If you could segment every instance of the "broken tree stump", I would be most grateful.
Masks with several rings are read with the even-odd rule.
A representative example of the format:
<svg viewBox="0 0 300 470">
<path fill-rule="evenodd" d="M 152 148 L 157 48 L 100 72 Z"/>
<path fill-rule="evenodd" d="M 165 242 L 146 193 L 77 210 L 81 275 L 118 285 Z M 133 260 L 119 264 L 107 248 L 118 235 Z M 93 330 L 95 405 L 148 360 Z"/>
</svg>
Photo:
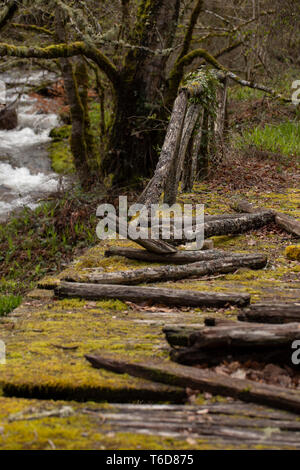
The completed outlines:
<svg viewBox="0 0 300 470">
<path fill-rule="evenodd" d="M 297 237 L 300 237 L 300 221 L 292 217 L 274 210 L 273 211 L 275 223 L 286 231 L 292 234 Z M 265 209 L 257 208 L 252 204 L 245 200 L 241 200 L 235 202 L 232 206 L 233 209 L 239 212 L 253 213 Z"/>
<path fill-rule="evenodd" d="M 86 359 L 96 368 L 103 368 L 110 371 L 118 373 L 123 373 L 153 381 L 191 389 L 201 392 L 208 392 L 214 395 L 237 398 L 243 401 L 256 403 L 266 405 L 300 414 L 300 392 L 295 390 L 287 390 L 284 388 L 263 384 L 248 380 L 239 379 L 192 367 L 169 363 L 165 364 L 147 363 L 132 363 L 119 361 L 113 358 L 103 357 L 99 355 L 85 355 Z"/>
<path fill-rule="evenodd" d="M 104 298 L 111 298 L 134 302 L 152 302 L 160 304 L 170 305 L 198 307 L 212 307 L 221 308 L 228 305 L 235 305 L 240 307 L 244 307 L 250 303 L 250 295 L 246 294 L 211 293 L 188 290 L 182 290 L 151 287 L 135 287 L 120 285 L 104 285 L 80 283 L 72 283 L 62 282 L 55 290 L 55 295 L 59 298 L 83 298 L 89 300 L 100 300 Z"/>
<path fill-rule="evenodd" d="M 259 303 L 253 304 L 248 308 L 243 311 L 238 317 L 239 321 L 255 322 L 262 323 L 279 324 L 296 322 L 300 322 L 300 302 L 293 303 Z"/>
<path fill-rule="evenodd" d="M 85 282 L 98 284 L 123 285 L 137 285 L 143 283 L 147 283 L 179 280 L 199 276 L 229 273 L 233 272 L 240 268 L 261 269 L 267 265 L 267 256 L 260 254 L 249 255 L 234 255 L 228 256 L 223 259 L 218 259 L 207 261 L 201 261 L 185 265 L 177 266 L 169 265 L 158 267 L 152 267 L 128 271 L 121 271 L 109 273 L 97 273 L 93 272 L 82 276 L 75 274 L 66 276 L 65 280 L 69 282 Z"/>
</svg>

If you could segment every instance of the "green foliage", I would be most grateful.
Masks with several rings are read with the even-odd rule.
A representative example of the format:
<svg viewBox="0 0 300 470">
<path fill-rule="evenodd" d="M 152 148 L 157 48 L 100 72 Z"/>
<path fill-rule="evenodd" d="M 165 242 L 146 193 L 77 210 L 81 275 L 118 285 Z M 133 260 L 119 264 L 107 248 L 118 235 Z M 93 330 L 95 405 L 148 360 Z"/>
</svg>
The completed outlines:
<svg viewBox="0 0 300 470">
<path fill-rule="evenodd" d="M 218 78 L 216 70 L 206 67 L 202 67 L 196 71 L 188 74 L 182 85 L 187 87 L 189 91 L 191 96 L 189 100 L 192 103 L 201 103 L 203 106 L 211 115 L 215 115 L 217 103 L 217 89 L 221 86 L 220 81 Z"/>
<path fill-rule="evenodd" d="M 60 141 L 69 138 L 71 133 L 71 125 L 65 125 L 60 127 L 52 129 L 50 133 L 50 137 L 55 141 Z"/>
<path fill-rule="evenodd" d="M 22 298 L 20 295 L 14 296 L 16 295 L 8 295 L 4 296 L 0 296 L 0 316 L 6 315 L 16 308 L 21 304 Z"/>
<path fill-rule="evenodd" d="M 279 153 L 286 157 L 300 156 L 300 123 L 295 121 L 286 121 L 288 122 L 283 122 L 277 125 L 265 125 L 263 128 L 259 127 L 249 130 L 245 130 L 236 140 L 236 146 L 241 149 L 253 146 L 261 150 L 268 151 L 274 153 Z"/>
<path fill-rule="evenodd" d="M 256 99 L 260 99 L 264 97 L 265 93 L 259 90 L 252 89 L 247 87 L 243 87 L 238 85 L 228 89 L 228 98 L 237 101 L 241 101 L 243 102 Z"/>
<path fill-rule="evenodd" d="M 52 168 L 56 173 L 65 175 L 70 174 L 75 172 L 74 160 L 70 148 L 69 142 L 64 140 L 62 141 L 54 141 L 50 146 L 49 150 L 49 154 L 52 164 Z"/>
<path fill-rule="evenodd" d="M 97 221 L 95 214 L 99 201 L 97 191 L 86 194 L 80 188 L 76 188 L 71 192 L 57 195 L 52 201 L 46 202 L 34 210 L 26 207 L 18 216 L 13 216 L 4 224 L 0 224 L 0 260 L 2 280 L 0 280 L 0 292 L 4 294 L 21 294 L 34 287 L 35 283 L 45 275 L 53 270 L 60 270 L 64 264 L 73 258 L 75 250 L 94 245 L 97 241 L 96 231 Z"/>
</svg>

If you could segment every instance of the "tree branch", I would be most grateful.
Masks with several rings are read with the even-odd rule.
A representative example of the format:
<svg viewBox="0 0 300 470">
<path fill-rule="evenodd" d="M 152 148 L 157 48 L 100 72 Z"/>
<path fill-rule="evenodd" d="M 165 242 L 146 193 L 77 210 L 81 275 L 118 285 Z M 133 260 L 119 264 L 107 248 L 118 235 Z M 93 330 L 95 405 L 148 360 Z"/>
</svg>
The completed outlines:
<svg viewBox="0 0 300 470">
<path fill-rule="evenodd" d="M 262 91 L 268 94 L 277 99 L 290 103 L 292 100 L 286 97 L 274 90 L 264 85 L 259 84 L 245 80 L 241 78 L 233 72 L 226 68 L 221 63 L 216 60 L 216 58 L 203 49 L 196 49 L 188 54 L 180 60 L 178 65 L 179 67 L 183 66 L 184 67 L 191 64 L 195 59 L 200 57 L 204 59 L 208 63 L 219 70 L 223 71 L 230 78 L 241 85 L 244 86 Z M 227 53 L 231 47 L 231 51 L 234 46 L 230 46 L 226 51 Z M 219 55 L 224 54 L 224 50 L 219 52 Z M 172 77 L 169 78 L 172 79 Z"/>
<path fill-rule="evenodd" d="M 10 26 L 14 27 L 15 28 L 28 30 L 38 32 L 36 33 L 40 33 L 53 36 L 54 34 L 54 32 L 46 28 L 34 25 L 28 24 L 11 23 Z"/>
<path fill-rule="evenodd" d="M 121 85 L 121 81 L 119 73 L 114 65 L 99 49 L 88 46 L 82 41 L 77 42 L 51 45 L 46 47 L 16 46 L 3 43 L 0 43 L 0 57 L 9 56 L 23 58 L 55 59 L 63 57 L 72 57 L 78 55 L 83 55 L 92 60 L 98 65 L 101 70 L 105 73 L 116 89 Z"/>
<path fill-rule="evenodd" d="M 2 29 L 13 16 L 18 9 L 19 5 L 20 2 L 18 2 L 15 0 L 10 0 L 0 13 L 0 29 Z"/>
<path fill-rule="evenodd" d="M 197 0 L 197 3 L 192 13 L 186 33 L 184 39 L 182 50 L 177 60 L 178 61 L 184 56 L 188 53 L 192 39 L 192 37 L 194 30 L 196 24 L 200 14 L 203 7 L 203 0 Z"/>
</svg>

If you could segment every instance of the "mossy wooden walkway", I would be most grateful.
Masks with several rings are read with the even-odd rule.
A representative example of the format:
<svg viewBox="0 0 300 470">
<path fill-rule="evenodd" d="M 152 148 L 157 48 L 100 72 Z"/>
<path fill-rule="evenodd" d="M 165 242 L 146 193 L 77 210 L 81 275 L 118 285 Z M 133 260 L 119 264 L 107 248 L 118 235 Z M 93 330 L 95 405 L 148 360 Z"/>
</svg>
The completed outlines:
<svg viewBox="0 0 300 470">
<path fill-rule="evenodd" d="M 116 257 L 104 259 L 104 250 L 117 243 L 105 242 L 89 250 L 62 273 L 41 283 L 44 288 L 31 292 L 18 309 L 0 320 L 0 339 L 6 342 L 8 363 L 0 366 L 0 385 L 3 397 L 0 401 L 0 448 L 98 448 L 119 449 L 250 448 L 299 448 L 298 417 L 276 411 L 280 423 L 267 417 L 269 409 L 243 404 L 242 418 L 234 403 L 235 411 L 215 413 L 210 411 L 211 401 L 199 394 L 196 400 L 198 412 L 177 406 L 186 406 L 187 392 L 183 389 L 154 383 L 149 381 L 92 368 L 84 358 L 85 353 L 106 352 L 120 359 L 143 360 L 155 357 L 164 362 L 169 362 L 169 350 L 162 331 L 165 325 L 202 324 L 206 316 L 235 319 L 240 310 L 234 308 L 217 310 L 183 309 L 129 305 L 116 300 L 94 302 L 81 300 L 55 300 L 51 289 L 68 273 L 75 272 L 83 276 L 87 269 L 102 268 L 105 272 L 143 267 L 145 263 Z M 214 243 L 225 250 L 250 252 L 259 251 L 267 254 L 270 261 L 266 269 L 254 272 L 242 269 L 236 273 L 208 278 L 158 284 L 165 287 L 206 291 L 251 293 L 252 301 L 270 300 L 293 301 L 300 299 L 300 269 L 298 261 L 289 261 L 284 255 L 284 248 L 293 243 L 289 235 L 259 231 L 236 237 L 219 237 Z M 295 217 L 300 217 L 299 200 L 300 192 L 294 189 L 285 194 L 252 194 L 253 202 L 272 208 L 277 207 Z M 193 195 L 184 195 L 187 200 L 207 199 L 207 212 L 214 213 L 228 212 L 231 201 L 221 193 L 206 193 L 204 187 L 199 186 Z M 74 412 L 70 416 L 42 417 L 31 420 L 10 421 L 8 416 L 22 410 L 25 415 L 63 407 L 71 406 Z M 165 435 L 162 428 L 157 429 L 153 423 L 161 419 L 170 420 L 170 432 Z M 172 403 L 171 408 L 147 408 L 146 403 Z M 132 409 L 125 403 L 139 403 L 140 407 Z M 222 398 L 222 404 L 230 407 L 231 401 Z M 185 418 L 177 424 L 179 410 Z M 133 246 L 131 242 L 121 241 L 122 246 Z M 64 399 L 64 403 L 46 401 Z M 247 426 L 245 416 L 252 416 Z M 255 414 L 258 408 L 264 417 Z M 139 423 L 142 417 L 144 422 L 142 429 Z M 112 403 L 123 403 L 125 407 Z M 235 420 L 236 426 L 230 424 Z"/>
</svg>

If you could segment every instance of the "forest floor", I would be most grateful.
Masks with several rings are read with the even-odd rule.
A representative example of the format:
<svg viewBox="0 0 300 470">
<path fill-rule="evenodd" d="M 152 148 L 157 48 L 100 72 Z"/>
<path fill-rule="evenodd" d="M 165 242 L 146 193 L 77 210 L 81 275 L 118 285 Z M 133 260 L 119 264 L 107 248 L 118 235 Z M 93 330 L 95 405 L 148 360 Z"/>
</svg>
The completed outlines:
<svg viewBox="0 0 300 470">
<path fill-rule="evenodd" d="M 116 300 L 93 301 L 56 299 L 53 290 L 68 273 L 84 274 L 90 268 L 102 268 L 104 272 L 137 269 L 148 264 L 119 257 L 105 258 L 103 252 L 112 245 L 135 246 L 127 241 L 97 242 L 95 210 L 99 200 L 99 194 L 82 195 L 76 192 L 72 195 L 59 196 L 35 211 L 25 211 L 21 217 L 12 220 L 0 231 L 1 293 L 13 295 L 21 305 L 8 315 L 0 316 L 0 338 L 6 343 L 6 364 L 0 366 L 0 449 L 230 449 L 299 448 L 298 415 L 236 401 L 230 398 L 210 395 L 92 368 L 83 355 L 98 352 L 107 353 L 119 359 L 146 362 L 154 359 L 169 364 L 169 348 L 161 328 L 168 325 L 202 325 L 207 316 L 235 320 L 240 312 L 236 307 L 221 309 L 171 308 L 163 305 L 138 304 Z M 266 101 L 259 96 L 241 97 L 233 95 L 230 107 L 230 134 L 234 139 L 223 165 L 205 181 L 196 184 L 192 193 L 180 195 L 179 202 L 205 204 L 205 214 L 231 213 L 231 205 L 237 197 L 247 199 L 258 206 L 279 210 L 300 219 L 300 166 L 297 148 L 286 150 L 284 132 L 276 150 L 268 144 L 268 136 L 263 135 L 263 144 L 256 143 L 257 133 L 251 134 L 257 125 L 261 131 L 267 123 L 278 126 L 295 118 L 295 112 Z M 235 273 L 174 282 L 155 284 L 164 287 L 212 292 L 245 292 L 251 294 L 251 301 L 300 301 L 300 264 L 285 257 L 285 248 L 300 242 L 273 224 L 268 227 L 238 236 L 214 237 L 214 246 L 229 252 L 260 252 L 269 256 L 267 268 L 257 271 L 239 269 Z M 272 374 L 254 364 L 246 370 L 237 365 L 220 364 L 219 373 L 246 377 L 289 388 L 299 388 L 299 384 L 288 368 Z"/>
<path fill-rule="evenodd" d="M 158 384 L 145 380 L 91 368 L 83 355 L 97 352 L 108 353 L 121 360 L 148 361 L 153 358 L 167 364 L 169 360 L 169 348 L 161 329 L 167 325 L 200 325 L 206 316 L 235 319 L 240 310 L 236 308 L 218 309 L 171 308 L 160 305 L 125 303 L 118 300 L 105 300 L 96 302 L 73 299 L 57 300 L 52 290 L 67 273 L 83 274 L 90 268 L 101 268 L 106 272 L 135 269 L 147 265 L 142 262 L 127 260 L 120 257 L 104 258 L 104 251 L 111 245 L 133 246 L 133 242 L 121 241 L 103 241 L 87 251 L 62 271 L 43 279 L 38 288 L 28 293 L 21 306 L 2 319 L 0 325 L 1 339 L 5 341 L 7 350 L 7 364 L 1 366 L 0 382 L 3 396 L 0 400 L 0 448 L 38 449 L 53 448 L 131 449 L 236 448 L 293 448 L 294 444 L 285 444 L 284 432 L 274 428 L 271 434 L 279 440 L 267 438 L 265 434 L 270 424 L 263 423 L 258 434 L 251 439 L 216 437 L 211 430 L 206 437 L 181 422 L 181 427 L 174 432 L 167 429 L 163 438 L 147 414 L 148 421 L 141 429 L 132 418 L 141 419 L 147 411 L 144 404 L 187 404 L 179 409 L 174 408 L 168 413 L 183 413 L 188 423 L 196 413 L 185 406 L 197 406 L 197 411 L 208 410 L 215 404 L 231 406 L 232 399 L 192 393 L 184 389 Z M 262 252 L 268 256 L 269 262 L 265 269 L 257 271 L 242 269 L 232 274 L 158 284 L 164 287 L 214 292 L 248 292 L 252 301 L 297 301 L 300 297 L 300 262 L 288 260 L 285 256 L 285 248 L 296 241 L 273 225 L 263 229 L 233 237 L 214 237 L 215 246 L 231 252 Z M 192 194 L 181 194 L 181 201 L 205 203 L 207 214 L 230 212 L 230 205 L 235 197 L 242 195 L 258 205 L 282 211 L 297 218 L 300 218 L 300 189 L 295 187 L 281 188 L 280 192 L 255 190 L 225 191 L 222 186 L 212 188 L 209 183 L 197 184 Z M 232 428 L 231 421 L 241 417 L 241 413 L 233 413 L 232 407 L 226 424 Z M 133 409 L 123 408 L 113 403 L 141 405 Z M 241 405 L 245 414 L 249 414 L 254 405 Z M 277 374 L 277 385 L 286 385 L 285 378 Z M 237 371 L 233 369 L 223 373 L 232 374 Z M 295 416 L 289 415 L 290 419 L 299 419 Z M 262 406 L 260 412 L 267 411 Z"/>
</svg>

